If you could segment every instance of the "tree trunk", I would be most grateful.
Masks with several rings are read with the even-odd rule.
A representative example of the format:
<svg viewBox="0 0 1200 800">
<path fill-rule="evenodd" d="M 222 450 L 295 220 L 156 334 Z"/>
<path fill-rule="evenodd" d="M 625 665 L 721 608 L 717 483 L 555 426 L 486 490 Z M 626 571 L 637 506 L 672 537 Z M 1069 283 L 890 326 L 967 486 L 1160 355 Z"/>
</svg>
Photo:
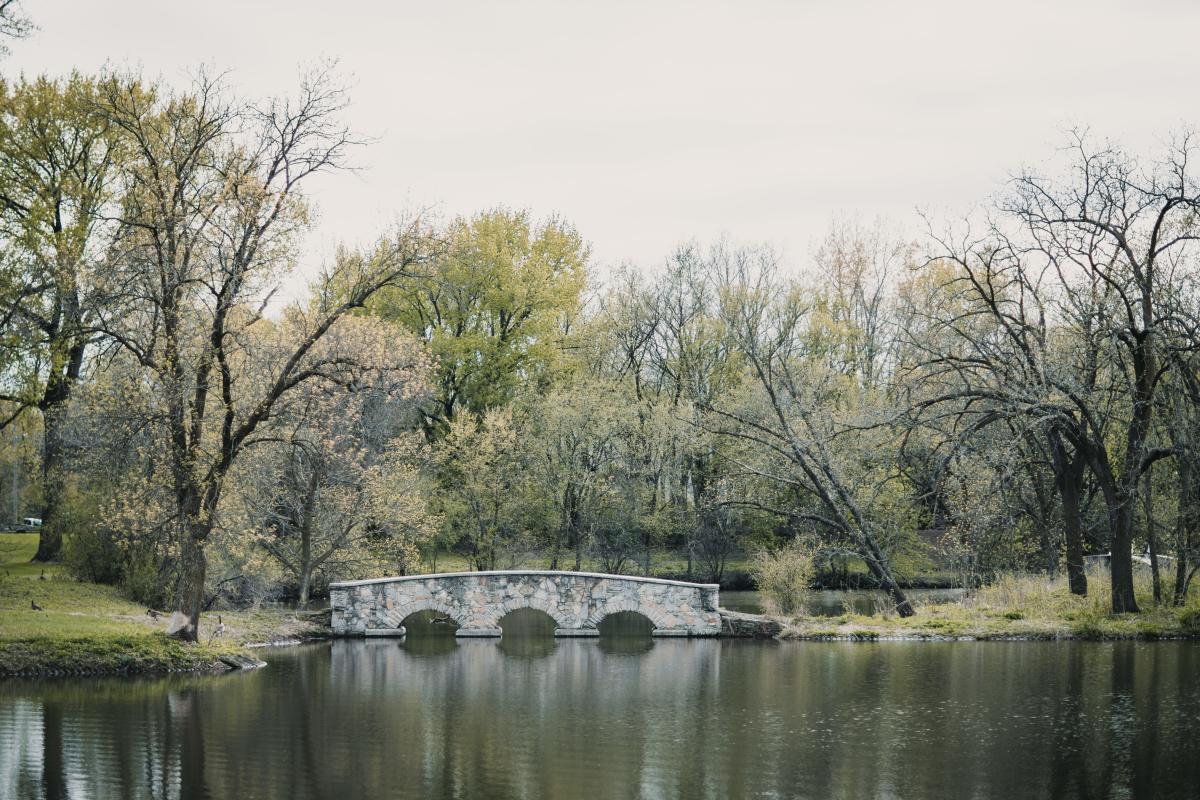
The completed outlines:
<svg viewBox="0 0 1200 800">
<path fill-rule="evenodd" d="M 1070 593 L 1079 596 L 1087 596 L 1088 590 L 1079 505 L 1079 493 L 1074 489 L 1063 494 L 1064 525 L 1068 584 Z"/>
<path fill-rule="evenodd" d="M 1155 362 L 1154 339 L 1148 332 L 1152 325 L 1152 297 L 1147 286 L 1143 291 L 1142 307 L 1144 329 L 1139 337 L 1132 359 L 1135 377 L 1132 405 L 1132 417 L 1127 427 L 1125 452 L 1118 486 L 1120 491 L 1115 493 L 1118 502 L 1112 536 L 1111 560 L 1112 600 L 1113 613 L 1135 613 L 1139 611 L 1134 591 L 1132 559 L 1132 548 L 1134 529 L 1134 511 L 1142 470 L 1142 459 L 1153 416 Z"/>
<path fill-rule="evenodd" d="M 892 599 L 897 613 L 902 617 L 911 617 L 915 615 L 915 610 L 887 566 L 882 552 L 872 536 L 866 531 L 860 532 L 864 547 L 864 555 L 868 568 L 879 583 Z"/>
<path fill-rule="evenodd" d="M 1040 473 L 1033 461 L 1033 453 L 1028 453 L 1023 457 L 1030 485 L 1034 492 L 1037 505 L 1037 522 L 1039 542 L 1044 570 L 1050 579 L 1057 574 L 1059 554 L 1052 532 L 1053 510 L 1054 503 L 1052 495 L 1045 486 Z M 1057 487 L 1057 473 L 1055 482 Z"/>
<path fill-rule="evenodd" d="M 1155 523 L 1153 516 L 1153 499 L 1151 477 L 1152 472 L 1148 469 L 1144 476 L 1144 510 L 1147 529 L 1147 543 L 1152 576 L 1154 605 L 1161 605 L 1162 601 L 1161 579 L 1158 558 L 1158 547 Z"/>
<path fill-rule="evenodd" d="M 61 507 L 65 482 L 64 446 L 62 425 L 73 386 L 81 374 L 87 340 L 68 340 L 56 344 L 66 348 L 66 361 L 52 365 L 39 407 L 43 418 L 43 460 L 42 464 L 43 492 L 42 525 L 39 531 L 39 545 L 33 561 L 45 562 L 58 560 L 61 555 L 63 536 Z M 78 307 L 72 296 L 67 298 L 71 319 L 77 319 Z"/>
<path fill-rule="evenodd" d="M 298 603 L 301 608 L 307 608 L 310 593 L 311 577 L 313 569 L 312 544 L 312 529 L 315 522 L 315 507 L 323 470 L 319 468 L 313 468 L 306 486 L 306 494 L 302 511 L 302 517 L 300 529 L 301 543 L 301 549 L 299 562 L 300 582 Z"/>
<path fill-rule="evenodd" d="M 1080 596 L 1086 596 L 1088 591 L 1083 544 L 1081 501 L 1086 463 L 1082 455 L 1077 451 L 1068 455 L 1062 438 L 1057 434 L 1052 434 L 1051 439 L 1052 460 L 1062 506 L 1068 582 L 1070 593 Z"/>
<path fill-rule="evenodd" d="M 203 593 L 207 567 L 204 546 L 207 532 L 202 525 L 192 523 L 185 532 L 182 544 L 179 589 L 179 610 L 187 617 L 188 623 L 175 635 L 185 641 L 195 642 L 199 640 L 199 624 L 203 601 Z"/>
<path fill-rule="evenodd" d="M 573 491 L 570 495 L 571 501 L 568 514 L 569 536 L 575 551 L 574 571 L 581 571 L 583 540 L 579 497 Z"/>
<path fill-rule="evenodd" d="M 1111 544 L 1110 570 L 1113 613 L 1135 613 L 1139 611 L 1134 590 L 1132 561 L 1133 517 L 1134 501 L 1127 493 L 1121 492 L 1119 506 L 1110 513 L 1113 524 Z"/>
<path fill-rule="evenodd" d="M 1050 536 L 1050 527 L 1043 523 L 1039 525 L 1039 547 L 1042 553 L 1043 567 L 1048 578 L 1053 578 L 1057 571 L 1057 553 Z"/>
<path fill-rule="evenodd" d="M 306 609 L 308 605 L 309 601 L 311 578 L 311 570 L 302 568 L 302 572 L 300 580 L 299 591 L 298 604 L 301 609 Z"/>
<path fill-rule="evenodd" d="M 1177 459 L 1178 469 L 1178 507 L 1175 536 L 1176 567 L 1173 594 L 1173 604 L 1181 607 L 1186 599 L 1193 534 L 1200 521 L 1200 488 L 1196 484 L 1194 467 L 1190 454 L 1185 453 Z"/>
<path fill-rule="evenodd" d="M 1177 606 L 1183 606 L 1186 601 L 1188 569 L 1187 552 L 1182 548 L 1177 548 L 1176 555 L 1176 565 L 1172 601 L 1173 605 Z"/>
<path fill-rule="evenodd" d="M 56 403 L 43 408 L 42 492 L 43 498 L 38 548 L 32 560 L 39 562 L 57 561 L 61 555 L 63 532 L 61 528 L 60 511 L 65 480 L 61 424 L 64 408 Z"/>
<path fill-rule="evenodd" d="M 1134 523 L 1133 519 L 1139 482 L 1139 476 L 1126 474 L 1118 481 L 1107 458 L 1106 452 L 1101 445 L 1091 443 L 1088 447 L 1093 474 L 1103 493 L 1110 525 L 1110 576 L 1112 613 L 1135 613 L 1139 611 L 1134 593 L 1132 559 L 1132 547 Z"/>
</svg>

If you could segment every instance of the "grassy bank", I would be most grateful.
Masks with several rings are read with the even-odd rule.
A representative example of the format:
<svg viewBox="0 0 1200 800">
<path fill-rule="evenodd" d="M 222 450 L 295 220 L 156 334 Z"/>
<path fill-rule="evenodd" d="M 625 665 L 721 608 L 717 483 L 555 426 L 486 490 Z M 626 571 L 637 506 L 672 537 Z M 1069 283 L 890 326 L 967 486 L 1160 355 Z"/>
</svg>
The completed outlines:
<svg viewBox="0 0 1200 800">
<path fill-rule="evenodd" d="M 144 608 L 120 596 L 115 588 L 76 581 L 59 565 L 41 565 L 28 562 L 36 550 L 37 534 L 0 534 L 0 676 L 19 674 L 122 674 L 189 671 L 211 671 L 225 669 L 220 657 L 243 653 L 244 644 L 318 635 L 326 630 L 310 617 L 279 609 L 210 613 L 202 617 L 201 644 L 186 644 L 165 636 L 165 619 L 152 620 Z M 226 633 L 218 639 L 211 636 L 219 613 L 226 624 Z M 33 602 L 44 610 L 33 610 Z"/>
<path fill-rule="evenodd" d="M 1106 574 L 1095 574 L 1089 581 L 1089 595 L 1081 598 L 1068 593 L 1065 578 L 1052 579 L 1030 575 L 1006 575 L 954 603 L 918 605 L 916 616 L 906 619 L 886 610 L 872 615 L 848 614 L 837 617 L 809 617 L 789 619 L 782 638 L 801 639 L 1004 639 L 1131 639 L 1200 638 L 1200 599 L 1194 591 L 1184 608 L 1153 604 L 1149 576 L 1139 576 L 1136 588 L 1141 614 L 1110 614 L 1111 598 Z"/>
</svg>

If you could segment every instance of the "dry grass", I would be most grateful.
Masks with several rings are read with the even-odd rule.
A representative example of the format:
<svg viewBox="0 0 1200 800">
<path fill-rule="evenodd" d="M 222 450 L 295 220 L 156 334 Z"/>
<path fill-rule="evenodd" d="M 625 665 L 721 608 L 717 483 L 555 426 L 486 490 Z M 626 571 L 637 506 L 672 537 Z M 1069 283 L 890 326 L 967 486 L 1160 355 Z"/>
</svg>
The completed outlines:
<svg viewBox="0 0 1200 800">
<path fill-rule="evenodd" d="M 1050 579 L 1042 575 L 1006 574 L 957 602 L 919 605 L 916 616 L 903 620 L 886 604 L 871 615 L 847 614 L 834 618 L 794 618 L 785 637 L 793 638 L 959 638 L 992 639 L 1024 638 L 1037 639 L 1072 638 L 1106 639 L 1200 637 L 1200 597 L 1194 591 L 1184 607 L 1154 606 L 1149 575 L 1137 575 L 1135 586 L 1142 613 L 1114 615 L 1110 611 L 1111 598 L 1107 573 L 1090 574 L 1088 597 L 1070 595 L 1065 578 Z"/>
</svg>

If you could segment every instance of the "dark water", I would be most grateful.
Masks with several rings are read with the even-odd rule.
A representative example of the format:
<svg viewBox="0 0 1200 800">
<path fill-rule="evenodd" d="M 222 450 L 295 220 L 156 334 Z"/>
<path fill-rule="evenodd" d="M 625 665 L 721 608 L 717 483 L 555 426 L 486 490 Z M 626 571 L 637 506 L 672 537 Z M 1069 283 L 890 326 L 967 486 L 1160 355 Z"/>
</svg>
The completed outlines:
<svg viewBox="0 0 1200 800">
<path fill-rule="evenodd" d="M 248 674 L 144 680 L 68 680 L 0 683 L 0 797 L 7 798 L 448 798 L 887 798 L 1197 797 L 1200 793 L 1200 646 L 1193 643 L 799 643 L 661 640 L 625 636 L 583 641 L 512 635 L 499 641 L 415 636 L 406 641 L 342 641 L 265 652 L 271 666 Z"/>
</svg>

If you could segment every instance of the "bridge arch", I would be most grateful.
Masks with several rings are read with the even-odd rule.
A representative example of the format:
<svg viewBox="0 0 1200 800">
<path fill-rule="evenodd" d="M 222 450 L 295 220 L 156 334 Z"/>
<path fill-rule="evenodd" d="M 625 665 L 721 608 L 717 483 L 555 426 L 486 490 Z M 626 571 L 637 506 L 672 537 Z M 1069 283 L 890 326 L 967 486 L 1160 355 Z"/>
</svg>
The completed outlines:
<svg viewBox="0 0 1200 800">
<path fill-rule="evenodd" d="M 631 610 L 627 611 L 615 611 L 605 614 L 596 625 L 602 636 L 607 635 L 625 636 L 632 635 L 653 635 L 655 625 L 651 619 L 639 611 Z"/>
<path fill-rule="evenodd" d="M 556 604 L 547 600 L 532 600 L 525 598 L 519 600 L 514 598 L 506 601 L 496 608 L 493 613 L 484 618 L 485 627 L 493 627 L 498 628 L 502 619 L 513 612 L 529 609 L 543 612 L 549 616 L 554 622 L 556 629 L 562 629 L 571 626 L 572 622 L 568 615 L 562 613 Z"/>
<path fill-rule="evenodd" d="M 439 602 L 434 603 L 417 601 L 405 605 L 386 610 L 380 615 L 385 628 L 398 629 L 402 627 L 405 620 L 414 614 L 424 611 L 431 611 L 443 614 L 451 619 L 460 627 L 464 624 L 461 614 L 461 610 L 447 603 Z"/>
<path fill-rule="evenodd" d="M 721 633 L 717 585 L 595 573 L 529 570 L 433 574 L 336 583 L 330 586 L 333 631 L 339 635 L 397 635 L 407 615 L 427 609 L 446 615 L 458 624 L 458 636 L 500 636 L 499 619 L 515 610 L 530 608 L 547 613 L 555 622 L 557 636 L 597 636 L 600 622 L 613 613 L 636 612 L 650 620 L 655 636 L 713 636 Z"/>
<path fill-rule="evenodd" d="M 509 611 L 498 618 L 497 625 L 502 631 L 504 639 L 513 636 L 539 636 L 543 634 L 553 634 L 561 626 L 548 612 L 532 607 L 524 607 Z"/>
<path fill-rule="evenodd" d="M 401 635 L 401 630 L 406 635 L 444 633 L 452 636 L 460 625 L 454 618 L 435 609 L 421 609 L 405 615 L 393 635 Z"/>
<path fill-rule="evenodd" d="M 587 625 L 598 630 L 600 625 L 605 618 L 619 613 L 630 612 L 636 613 L 646 618 L 650 623 L 654 631 L 662 629 L 668 629 L 671 625 L 670 621 L 665 619 L 663 614 L 655 609 L 646 607 L 630 599 L 623 598 L 618 600 L 608 602 L 596 609 L 588 618 Z"/>
</svg>

